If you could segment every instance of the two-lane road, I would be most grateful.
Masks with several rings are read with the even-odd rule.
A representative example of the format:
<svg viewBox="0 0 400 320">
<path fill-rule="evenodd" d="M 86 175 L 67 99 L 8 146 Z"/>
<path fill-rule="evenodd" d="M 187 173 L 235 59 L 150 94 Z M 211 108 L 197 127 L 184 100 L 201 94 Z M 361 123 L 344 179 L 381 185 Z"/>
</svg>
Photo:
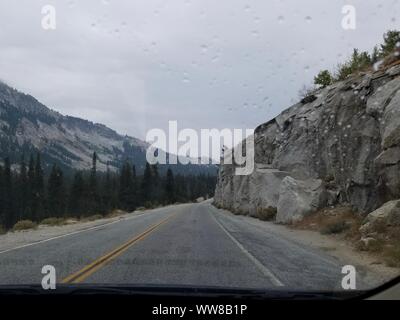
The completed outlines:
<svg viewBox="0 0 400 320">
<path fill-rule="evenodd" d="M 42 278 L 41 269 L 43 265 L 53 265 L 57 272 L 57 282 L 70 283 L 175 285 L 257 288 L 276 288 L 329 290 L 340 289 L 342 264 L 325 253 L 291 241 L 274 232 L 267 232 L 264 228 L 239 217 L 221 212 L 208 203 L 171 206 L 154 210 L 139 216 L 135 216 L 91 230 L 76 233 L 20 248 L 0 253 L 0 284 L 39 284 Z"/>
</svg>

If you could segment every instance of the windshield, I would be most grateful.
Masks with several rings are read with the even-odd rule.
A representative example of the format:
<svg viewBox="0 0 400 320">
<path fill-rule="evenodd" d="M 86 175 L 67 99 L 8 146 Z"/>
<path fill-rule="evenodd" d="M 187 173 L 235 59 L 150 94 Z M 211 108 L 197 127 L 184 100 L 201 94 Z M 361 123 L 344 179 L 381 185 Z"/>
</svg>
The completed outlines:
<svg viewBox="0 0 400 320">
<path fill-rule="evenodd" d="M 47 291 L 70 285 L 107 285 L 296 291 L 347 292 L 376 288 L 400 275 L 400 1 L 321 1 L 317 0 L 245 1 L 178 0 L 174 1 L 64 1 L 0 0 L 0 286 L 37 284 Z"/>
</svg>

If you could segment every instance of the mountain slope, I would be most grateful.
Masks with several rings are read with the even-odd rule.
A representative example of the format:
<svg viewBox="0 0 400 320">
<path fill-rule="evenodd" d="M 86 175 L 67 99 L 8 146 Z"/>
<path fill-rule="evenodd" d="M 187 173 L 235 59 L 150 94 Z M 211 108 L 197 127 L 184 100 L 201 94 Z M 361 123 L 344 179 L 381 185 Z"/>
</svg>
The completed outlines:
<svg viewBox="0 0 400 320">
<path fill-rule="evenodd" d="M 27 156 L 32 153 L 40 151 L 46 167 L 56 162 L 64 168 L 85 169 L 90 169 L 93 151 L 97 152 L 99 158 L 98 169 L 104 171 L 108 164 L 111 170 L 119 169 L 124 160 L 128 159 L 136 165 L 139 172 L 143 170 L 146 162 L 145 155 L 148 144 L 136 138 L 121 135 L 106 126 L 75 117 L 65 116 L 48 108 L 31 96 L 20 92 L 0 82 L 0 153 L 2 157 L 9 156 L 13 162 L 17 162 L 23 155 Z M 185 174 L 216 173 L 216 166 L 186 165 L 172 166 L 174 171 Z"/>
</svg>

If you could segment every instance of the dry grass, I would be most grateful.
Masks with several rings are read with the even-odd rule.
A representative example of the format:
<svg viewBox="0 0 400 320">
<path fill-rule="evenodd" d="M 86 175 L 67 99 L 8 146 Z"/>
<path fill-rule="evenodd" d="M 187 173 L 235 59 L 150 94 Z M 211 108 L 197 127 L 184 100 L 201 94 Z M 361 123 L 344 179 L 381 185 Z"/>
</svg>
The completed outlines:
<svg viewBox="0 0 400 320">
<path fill-rule="evenodd" d="M 339 235 L 342 239 L 346 240 L 358 250 L 370 253 L 384 262 L 390 267 L 400 267 L 400 226 L 389 226 L 383 221 L 378 220 L 372 224 L 369 232 L 372 236 L 368 239 L 362 239 L 362 235 L 359 230 L 362 224 L 363 218 L 348 207 L 339 207 L 335 208 L 324 209 L 305 217 L 302 221 L 294 223 L 291 227 L 296 229 L 311 230 L 319 232 L 328 235 Z"/>
<path fill-rule="evenodd" d="M 362 250 L 378 254 L 380 256 L 381 256 L 388 266 L 393 267 L 400 267 L 400 226 L 388 226 L 382 221 L 377 220 L 371 227 L 371 231 L 374 235 L 375 240 L 366 246 L 360 246 Z"/>
<path fill-rule="evenodd" d="M 24 230 L 35 229 L 37 226 L 38 225 L 30 220 L 20 220 L 22 221 L 18 221 L 13 227 L 13 231 L 20 231 Z"/>
<path fill-rule="evenodd" d="M 41 225 L 58 226 L 64 225 L 66 224 L 66 220 L 63 218 L 50 217 L 45 219 L 40 222 Z"/>
<path fill-rule="evenodd" d="M 338 221 L 328 224 L 323 228 L 320 231 L 321 234 L 340 234 L 346 231 L 350 228 L 350 224 L 347 221 L 343 220 L 338 220 Z"/>
<path fill-rule="evenodd" d="M 329 208 L 323 209 L 305 217 L 303 220 L 296 222 L 292 225 L 293 228 L 298 229 L 318 231 L 323 234 L 343 234 L 348 239 L 355 239 L 360 237 L 359 228 L 361 226 L 362 218 L 355 212 L 348 207 L 342 206 L 344 207 Z"/>
<path fill-rule="evenodd" d="M 257 218 L 263 221 L 271 221 L 275 220 L 277 212 L 277 209 L 278 208 L 269 206 L 270 207 L 264 208 L 257 208 L 256 213 L 256 218 Z"/>
<path fill-rule="evenodd" d="M 384 59 L 383 66 L 386 70 L 390 68 L 399 64 L 400 64 L 400 49 L 397 48 L 394 52 Z M 397 51 L 397 56 L 396 54 Z"/>
<path fill-rule="evenodd" d="M 107 213 L 106 218 L 111 218 L 118 217 L 124 214 L 126 214 L 126 212 L 122 210 L 116 209 L 114 210 L 108 214 Z"/>
<path fill-rule="evenodd" d="M 400 241 L 395 241 L 392 245 L 388 247 L 388 246 L 385 247 L 383 252 L 383 256 L 386 263 L 389 267 L 400 267 Z"/>
<path fill-rule="evenodd" d="M 81 217 L 80 221 L 83 222 L 89 222 L 101 219 L 103 219 L 103 216 L 99 214 L 94 214 L 96 215 L 92 215 L 87 217 Z"/>
</svg>

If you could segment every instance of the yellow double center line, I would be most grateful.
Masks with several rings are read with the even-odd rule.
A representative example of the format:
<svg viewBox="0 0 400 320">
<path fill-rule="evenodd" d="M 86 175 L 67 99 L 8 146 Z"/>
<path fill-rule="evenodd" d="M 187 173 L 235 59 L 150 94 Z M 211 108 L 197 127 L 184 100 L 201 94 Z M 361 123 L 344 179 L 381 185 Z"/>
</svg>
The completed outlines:
<svg viewBox="0 0 400 320">
<path fill-rule="evenodd" d="M 123 253 L 129 248 L 136 243 L 143 239 L 163 224 L 169 220 L 177 214 L 174 214 L 154 225 L 149 228 L 142 233 L 126 242 L 117 248 L 99 258 L 90 264 L 86 266 L 80 270 L 65 278 L 60 282 L 66 284 L 75 283 L 79 283 L 83 281 L 92 274 L 101 268 L 105 265 L 119 256 Z"/>
</svg>

